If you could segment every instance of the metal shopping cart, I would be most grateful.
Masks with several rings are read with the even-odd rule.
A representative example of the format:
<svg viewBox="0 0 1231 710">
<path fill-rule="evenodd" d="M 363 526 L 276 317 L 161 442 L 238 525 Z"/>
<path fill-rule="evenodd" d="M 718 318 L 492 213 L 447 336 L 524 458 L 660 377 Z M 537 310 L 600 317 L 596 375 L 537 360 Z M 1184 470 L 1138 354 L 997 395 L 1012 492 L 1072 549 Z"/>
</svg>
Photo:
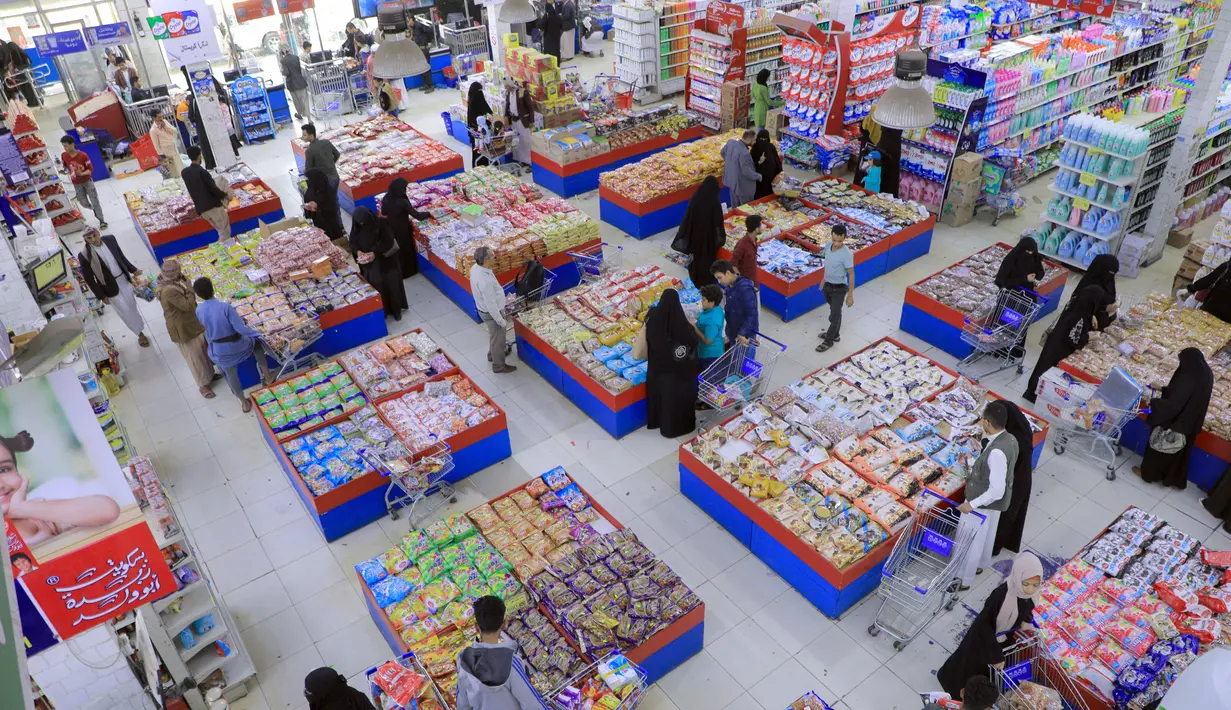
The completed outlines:
<svg viewBox="0 0 1231 710">
<path fill-rule="evenodd" d="M 755 339 L 747 345 L 733 343 L 728 350 L 698 375 L 698 399 L 710 409 L 698 413 L 698 430 L 704 430 L 714 422 L 724 418 L 735 409 L 757 399 L 763 395 L 773 374 L 777 360 L 786 349 L 786 345 L 758 332 Z"/>
<path fill-rule="evenodd" d="M 261 335 L 260 341 L 268 356 L 274 359 L 279 365 L 278 371 L 273 374 L 273 380 L 281 380 L 289 373 L 319 364 L 325 360 L 318 352 L 304 352 L 324 335 L 316 315 L 303 311 L 309 317 L 290 326 Z"/>
<path fill-rule="evenodd" d="M 489 129 L 481 127 L 477 129 L 468 128 L 471 144 L 475 149 L 480 159 L 485 160 L 487 164 L 515 176 L 520 176 L 529 171 L 528 167 L 514 160 L 513 154 L 519 143 L 520 137 L 517 133 L 506 128 L 499 133 Z"/>
<path fill-rule="evenodd" d="M 398 507 L 408 506 L 407 517 L 413 529 L 415 509 L 426 499 L 436 494 L 440 495 L 423 514 L 430 515 L 446 503 L 456 503 L 456 496 L 453 486 L 443 480 L 455 467 L 449 444 L 439 440 L 433 435 L 434 442 L 421 451 L 416 452 L 411 460 L 386 460 L 369 451 L 361 452 L 361 456 L 378 471 L 389 477 L 391 485 L 387 488 L 385 498 L 386 507 L 391 519 L 399 519 Z"/>
<path fill-rule="evenodd" d="M 1115 480 L 1116 457 L 1121 453 L 1120 437 L 1123 428 L 1131 419 L 1148 410 L 1141 407 L 1146 389 L 1121 368 L 1115 367 L 1099 385 L 1074 380 L 1058 368 L 1049 369 L 1040 379 L 1036 390 L 1037 400 L 1044 410 L 1040 412 L 1052 425 L 1052 446 L 1057 455 L 1069 450 L 1080 457 L 1105 466 L 1107 480 Z"/>
<path fill-rule="evenodd" d="M 126 103 L 121 100 L 121 104 L 130 136 L 134 140 L 149 133 L 153 123 L 154 114 L 160 113 L 169 118 L 173 117 L 175 112 L 172 98 L 168 97 L 155 97 L 145 100 Z"/>
<path fill-rule="evenodd" d="M 528 261 L 508 283 L 502 285 L 505 293 L 506 349 L 506 355 L 510 352 L 515 339 L 514 328 L 514 318 L 523 313 L 539 306 L 546 300 L 556 279 L 556 274 L 548 269 L 544 268 L 544 278 L 541 285 L 529 286 L 524 281 Z"/>
<path fill-rule="evenodd" d="M 589 679 L 597 677 L 599 666 L 618 654 L 613 651 L 601 659 L 589 664 L 576 674 L 559 685 L 546 696 L 547 705 L 553 710 L 573 710 L 578 706 L 566 700 L 565 691 L 569 688 L 581 688 Z M 611 710 L 634 710 L 640 706 L 649 686 L 648 676 L 642 668 L 628 661 L 636 677 L 617 690 L 620 700 L 619 705 L 612 707 Z"/>
<path fill-rule="evenodd" d="M 1065 672 L 1060 663 L 1048 655 L 1039 634 L 1031 633 L 1023 637 L 1019 634 L 1019 641 L 1004 651 L 1003 667 L 990 666 L 989 674 L 995 685 L 1002 690 L 1002 700 L 1003 706 L 1021 710 L 1039 710 L 1046 707 L 1055 707 L 1057 697 L 1065 710 L 1091 710 L 1086 698 L 1091 694 L 1080 683 Z"/>
<path fill-rule="evenodd" d="M 339 119 L 352 108 L 347 72 L 344 63 L 340 60 L 331 60 L 324 62 L 310 64 L 305 67 L 310 97 L 310 114 L 314 121 L 326 125 L 333 119 Z"/>
<path fill-rule="evenodd" d="M 867 633 L 875 637 L 883 631 L 894 639 L 894 650 L 903 650 L 943 610 L 953 609 L 958 600 L 957 593 L 961 584 L 961 567 L 980 525 L 984 524 L 986 518 L 977 512 L 971 514 L 976 524 L 963 525 L 955 503 L 929 489 L 925 489 L 915 514 L 906 525 L 883 566 L 878 595 L 883 601 Z"/>
<path fill-rule="evenodd" d="M 623 247 L 603 242 L 596 245 L 566 251 L 566 255 L 572 258 L 573 262 L 579 273 L 580 284 L 588 285 L 602 280 L 623 266 Z"/>
<path fill-rule="evenodd" d="M 1000 291 L 994 303 L 990 301 L 964 319 L 961 340 L 971 346 L 972 352 L 958 364 L 958 371 L 973 381 L 1016 366 L 1018 375 L 1022 373 L 1025 350 L 1023 345 L 1027 329 L 1047 301 L 1046 297 L 1026 289 L 1005 289 Z M 976 376 L 974 366 L 984 360 L 991 360 L 993 368 Z"/>
</svg>

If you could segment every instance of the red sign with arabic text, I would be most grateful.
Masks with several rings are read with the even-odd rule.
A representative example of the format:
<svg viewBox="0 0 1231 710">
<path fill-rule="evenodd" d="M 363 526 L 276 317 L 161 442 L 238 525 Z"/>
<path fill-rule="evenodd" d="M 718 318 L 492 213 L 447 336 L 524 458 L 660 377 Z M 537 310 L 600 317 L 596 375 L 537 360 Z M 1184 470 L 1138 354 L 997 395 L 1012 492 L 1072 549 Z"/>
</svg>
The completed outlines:
<svg viewBox="0 0 1231 710">
<path fill-rule="evenodd" d="M 1030 3 L 1044 5 L 1064 10 L 1070 10 L 1108 18 L 1112 17 L 1115 7 L 1115 0 L 1026 0 Z"/>
<path fill-rule="evenodd" d="M 739 5 L 715 0 L 707 5 L 705 17 L 705 31 L 724 36 L 732 36 L 735 29 L 742 27 L 744 22 L 744 8 Z"/>
<path fill-rule="evenodd" d="M 278 9 L 281 14 L 303 11 L 314 7 L 314 0 L 277 0 Z"/>
<path fill-rule="evenodd" d="M 236 21 L 241 24 L 250 21 L 274 15 L 275 13 L 273 0 L 241 0 L 243 1 L 234 3 L 233 7 Z"/>
<path fill-rule="evenodd" d="M 63 639 L 70 638 L 119 615 L 177 591 L 177 585 L 173 574 L 163 557 L 148 526 L 141 521 L 94 543 L 52 560 L 25 574 L 20 580 L 55 632 Z"/>
</svg>

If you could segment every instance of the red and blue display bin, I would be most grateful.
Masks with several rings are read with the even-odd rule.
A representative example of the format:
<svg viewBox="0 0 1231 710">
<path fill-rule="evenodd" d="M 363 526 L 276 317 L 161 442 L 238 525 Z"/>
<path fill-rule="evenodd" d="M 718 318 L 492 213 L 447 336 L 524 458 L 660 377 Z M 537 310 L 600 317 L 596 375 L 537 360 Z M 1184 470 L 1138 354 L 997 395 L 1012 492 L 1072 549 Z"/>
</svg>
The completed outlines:
<svg viewBox="0 0 1231 710">
<path fill-rule="evenodd" d="M 129 208 L 130 216 L 137 232 L 160 264 L 167 258 L 208 246 L 218 241 L 220 235 L 205 219 L 199 217 L 191 222 L 167 229 L 149 232 L 145 231 L 136 215 Z M 277 222 L 285 217 L 281 202 L 272 189 L 261 180 L 251 181 L 269 190 L 275 197 L 249 206 L 229 209 L 228 214 L 232 236 L 259 228 L 261 222 L 268 223 Z"/>
<path fill-rule="evenodd" d="M 836 619 L 879 586 L 884 562 L 896 543 L 899 534 L 893 535 L 863 558 L 844 569 L 839 569 L 766 511 L 707 466 L 684 445 L 679 448 L 680 491 L 827 616 Z M 1047 433 L 1046 427 L 1035 434 L 1031 460 L 1037 465 Z M 902 349 L 917 355 L 916 351 L 890 338 L 883 338 Z M 932 361 L 953 376 L 958 374 Z M 992 392 L 989 397 L 1000 398 Z"/>
<path fill-rule="evenodd" d="M 646 202 L 636 202 L 604 186 L 599 185 L 600 211 L 601 220 L 616 227 L 636 239 L 643 239 L 679 226 L 689 201 L 700 184 L 700 182 Z M 730 203 L 729 188 L 721 187 L 720 201 Z"/>
<path fill-rule="evenodd" d="M 675 133 L 661 136 L 582 160 L 566 164 L 560 164 L 535 151 L 531 152 L 533 178 L 535 183 L 563 197 L 569 197 L 598 189 L 600 174 L 637 161 L 675 145 L 697 140 L 705 135 L 702 126 L 694 126 Z"/>
<path fill-rule="evenodd" d="M 1204 429 L 1197 436 L 1189 461 L 1187 479 L 1207 493 L 1215 487 L 1231 462 L 1231 441 Z M 1122 429 L 1120 443 L 1123 448 L 1144 456 L 1148 443 L 1151 428 L 1146 422 L 1146 416 L 1142 414 L 1128 422 Z M 1102 378 L 1094 376 L 1066 362 L 1062 362 L 1058 367 L 1076 379 L 1097 385 L 1102 382 Z"/>
<path fill-rule="evenodd" d="M 516 342 L 519 359 L 526 364 L 615 438 L 620 438 L 645 425 L 647 420 L 646 399 L 646 388 L 644 384 L 636 385 L 621 393 L 612 393 L 527 327 L 515 319 Z"/>
<path fill-rule="evenodd" d="M 465 171 L 462 155 L 454 154 L 454 156 L 444 161 L 418 167 L 357 185 L 352 185 L 344 181 L 339 183 L 338 192 L 339 207 L 352 215 L 357 207 L 366 207 L 377 210 L 376 196 L 387 191 L 389 185 L 394 179 L 401 177 L 412 183 L 428 180 L 446 178 Z M 304 171 L 306 163 L 304 149 L 296 139 L 291 142 L 297 168 L 301 175 Z"/>
<path fill-rule="evenodd" d="M 703 602 L 632 649 L 621 650 L 624 656 L 637 665 L 647 674 L 647 683 L 652 684 L 701 651 L 703 647 L 705 606 Z M 364 591 L 364 601 L 370 616 L 396 657 L 409 652 L 410 648 L 402 639 L 384 611 L 377 603 L 363 578 L 359 575 L 359 587 Z M 585 654 L 563 630 L 546 607 L 539 603 L 538 609 L 557 629 L 566 640 L 585 658 Z M 590 495 L 582 489 L 583 493 L 597 511 L 618 530 L 624 527 Z M 521 486 L 493 499 L 490 503 L 505 497 L 522 488 Z M 452 631 L 455 627 L 448 626 L 442 632 Z"/>
<path fill-rule="evenodd" d="M 264 436 L 276 459 L 304 504 L 310 518 L 315 522 L 327 541 L 332 541 L 382 518 L 387 514 L 386 493 L 391 483 L 386 475 L 373 471 L 320 495 L 314 495 L 291 462 L 274 433 L 262 417 L 258 415 Z M 449 446 L 455 468 L 443 479 L 453 484 L 512 455 L 506 415 L 503 410 L 472 381 L 475 391 L 485 395 L 499 411 L 497 415 L 444 440 Z M 421 384 L 371 401 L 374 405 L 422 388 Z M 434 376 L 430 381 L 438 380 L 450 375 L 463 374 L 458 368 Z M 296 434 L 301 435 L 336 423 L 335 419 Z"/>
<path fill-rule="evenodd" d="M 899 325 L 901 329 L 959 359 L 963 359 L 970 355 L 973 348 L 961 338 L 966 316 L 962 311 L 935 300 L 916 289 L 919 285 L 941 272 L 936 272 L 906 290 Z M 1039 320 L 1057 309 L 1063 298 L 1063 293 L 1069 272 L 1060 265 L 1045 259 L 1047 266 L 1062 269 L 1056 276 L 1039 284 L 1036 292 L 1047 299 L 1034 320 Z M 1003 249 L 1012 249 L 1008 244 L 998 243 Z"/>
<path fill-rule="evenodd" d="M 481 322 L 471 290 L 469 277 L 465 275 L 430 251 L 424 243 L 416 242 L 419 252 L 418 265 L 421 273 L 476 323 Z M 601 252 L 601 240 L 595 239 L 569 250 L 545 256 L 540 261 L 544 268 L 552 272 L 554 279 L 545 297 L 564 291 L 580 283 L 581 272 L 569 251 Z M 512 269 L 495 275 L 502 286 L 513 282 L 519 269 Z"/>
</svg>

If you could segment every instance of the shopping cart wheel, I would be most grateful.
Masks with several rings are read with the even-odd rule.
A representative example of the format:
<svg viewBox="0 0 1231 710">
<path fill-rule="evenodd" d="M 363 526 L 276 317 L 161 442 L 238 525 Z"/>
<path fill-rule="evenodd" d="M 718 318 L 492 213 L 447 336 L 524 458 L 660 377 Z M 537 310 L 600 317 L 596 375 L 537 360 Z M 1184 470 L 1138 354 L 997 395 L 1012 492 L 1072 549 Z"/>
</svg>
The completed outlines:
<svg viewBox="0 0 1231 710">
<path fill-rule="evenodd" d="M 893 646 L 894 650 L 899 652 L 903 650 L 908 646 L 908 642 L 900 641 L 894 641 Z"/>
<path fill-rule="evenodd" d="M 1114 466 L 1109 465 L 1107 468 L 1106 479 L 1109 481 L 1114 481 L 1116 478 L 1116 474 Z"/>
<path fill-rule="evenodd" d="M 870 636 L 875 637 L 879 635 L 880 631 L 879 627 L 874 624 L 868 628 L 868 632 Z"/>
<path fill-rule="evenodd" d="M 1064 453 L 1065 447 L 1061 445 L 1054 445 L 1053 448 L 1055 454 L 1059 455 Z"/>
<path fill-rule="evenodd" d="M 458 497 L 454 496 L 449 499 L 449 503 L 451 504 L 455 504 L 457 502 L 457 498 Z"/>
<path fill-rule="evenodd" d="M 398 520 L 399 516 L 396 508 L 392 508 L 389 510 L 390 520 Z"/>
<path fill-rule="evenodd" d="M 1023 364 L 1019 363 L 1016 369 L 1017 374 L 1019 375 L 1023 374 L 1024 371 Z"/>
<path fill-rule="evenodd" d="M 947 612 L 955 608 L 959 600 L 956 594 L 953 594 L 950 598 L 946 603 L 944 607 Z"/>
</svg>

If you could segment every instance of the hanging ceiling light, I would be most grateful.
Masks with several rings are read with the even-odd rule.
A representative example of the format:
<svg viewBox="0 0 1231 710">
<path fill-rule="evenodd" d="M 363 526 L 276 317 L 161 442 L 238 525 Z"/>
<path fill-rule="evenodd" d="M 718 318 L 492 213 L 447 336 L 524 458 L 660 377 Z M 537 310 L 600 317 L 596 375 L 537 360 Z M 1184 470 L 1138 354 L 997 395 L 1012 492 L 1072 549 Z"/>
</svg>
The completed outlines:
<svg viewBox="0 0 1231 710">
<path fill-rule="evenodd" d="M 512 24 L 532 22 L 536 20 L 538 16 L 534 8 L 528 0 L 506 0 L 502 5 L 498 14 L 498 21 Z"/>
<path fill-rule="evenodd" d="M 874 108 L 873 119 L 883 127 L 902 130 L 925 128 L 934 124 L 936 117 L 931 95 L 921 82 L 926 70 L 927 57 L 921 50 L 904 50 L 896 56 L 894 71 L 895 76 L 894 83 L 881 97 Z"/>
<path fill-rule="evenodd" d="M 372 71 L 374 77 L 385 79 L 398 79 L 420 75 L 430 70 L 430 63 L 416 43 L 407 36 L 409 28 L 407 14 L 400 0 L 389 2 L 381 2 L 378 8 L 378 26 L 383 36 L 373 56 Z"/>
</svg>

